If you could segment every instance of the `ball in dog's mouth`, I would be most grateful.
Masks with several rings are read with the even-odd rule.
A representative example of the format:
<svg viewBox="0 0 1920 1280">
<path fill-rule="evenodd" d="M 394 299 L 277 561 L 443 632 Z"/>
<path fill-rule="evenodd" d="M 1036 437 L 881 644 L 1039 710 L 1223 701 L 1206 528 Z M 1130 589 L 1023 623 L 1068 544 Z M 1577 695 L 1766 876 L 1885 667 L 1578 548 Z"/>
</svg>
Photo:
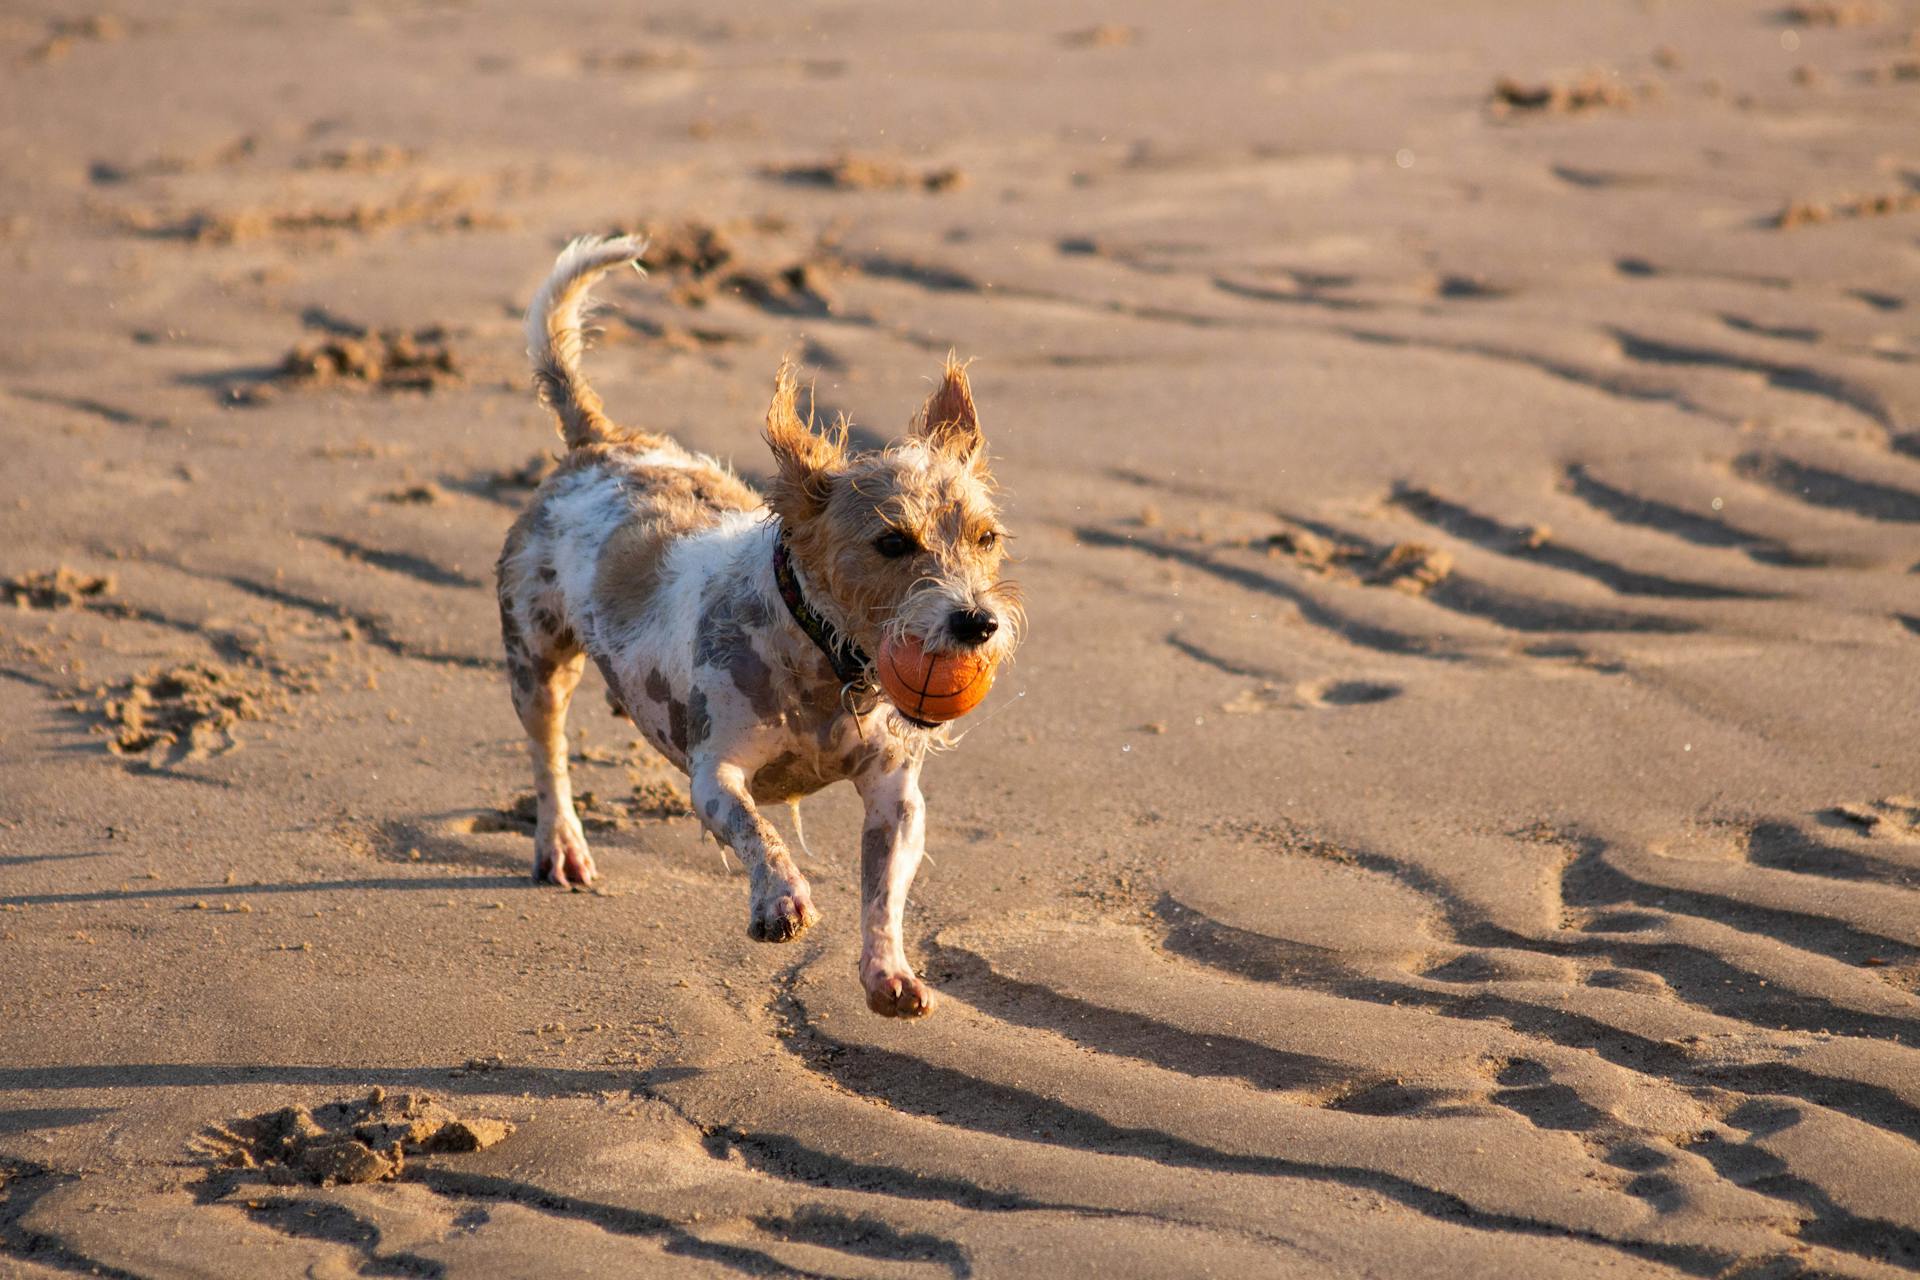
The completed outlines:
<svg viewBox="0 0 1920 1280">
<path fill-rule="evenodd" d="M 902 637 L 883 644 L 876 667 L 879 681 L 888 698 L 909 718 L 931 724 L 948 722 L 966 714 L 981 702 L 994 683 L 995 666 L 977 654 L 967 652 L 927 654 L 918 638 Z"/>
</svg>

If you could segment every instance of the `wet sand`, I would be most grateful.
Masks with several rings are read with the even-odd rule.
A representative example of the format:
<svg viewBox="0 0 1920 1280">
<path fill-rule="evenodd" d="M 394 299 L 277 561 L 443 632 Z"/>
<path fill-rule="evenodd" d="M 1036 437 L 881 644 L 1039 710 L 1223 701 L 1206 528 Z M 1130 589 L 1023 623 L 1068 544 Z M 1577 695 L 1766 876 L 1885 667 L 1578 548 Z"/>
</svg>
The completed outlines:
<svg viewBox="0 0 1920 1280">
<path fill-rule="evenodd" d="M 602 5 L 185 3 L 118 13 L 36 4 L 0 24 L 0 1276 L 682 1275 L 1895 1276 L 1920 1264 L 1920 489 L 1920 56 L 1911 4 L 1468 4 L 1101 9 L 780 6 L 613 17 Z M 572 895 L 529 882 L 528 775 L 499 656 L 491 561 L 556 442 L 526 383 L 517 315 L 570 235 L 646 228 L 660 234 L 652 279 L 618 282 L 588 367 L 614 414 L 766 474 L 757 427 L 781 354 L 795 352 L 869 442 L 901 429 L 949 347 L 969 356 L 1034 616 L 1030 641 L 928 782 L 930 851 L 909 915 L 909 950 L 945 1001 L 914 1025 L 869 1016 L 854 974 L 858 806 L 844 787 L 805 806 L 820 927 L 787 947 L 747 940 L 745 882 L 686 817 L 676 776 L 583 684 L 574 767 L 604 885 Z M 339 1148 L 350 1128 L 432 1114 L 484 1134 L 461 1151 L 416 1134 L 382 1167 Z"/>
</svg>

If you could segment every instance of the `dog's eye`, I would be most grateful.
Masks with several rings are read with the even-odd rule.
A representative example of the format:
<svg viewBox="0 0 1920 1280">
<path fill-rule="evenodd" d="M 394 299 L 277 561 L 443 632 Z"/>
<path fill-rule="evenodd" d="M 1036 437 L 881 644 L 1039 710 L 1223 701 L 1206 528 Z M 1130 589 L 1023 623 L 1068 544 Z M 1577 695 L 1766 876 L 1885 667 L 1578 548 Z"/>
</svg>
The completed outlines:
<svg viewBox="0 0 1920 1280">
<path fill-rule="evenodd" d="M 912 539 L 897 530 L 890 530 L 873 542 L 874 549 L 882 556 L 891 559 L 896 559 L 915 551 L 916 545 Z"/>
<path fill-rule="evenodd" d="M 993 530 L 988 530 L 979 535 L 978 542 L 979 547 L 984 550 L 990 550 L 996 545 L 999 539 L 999 534 Z"/>
</svg>

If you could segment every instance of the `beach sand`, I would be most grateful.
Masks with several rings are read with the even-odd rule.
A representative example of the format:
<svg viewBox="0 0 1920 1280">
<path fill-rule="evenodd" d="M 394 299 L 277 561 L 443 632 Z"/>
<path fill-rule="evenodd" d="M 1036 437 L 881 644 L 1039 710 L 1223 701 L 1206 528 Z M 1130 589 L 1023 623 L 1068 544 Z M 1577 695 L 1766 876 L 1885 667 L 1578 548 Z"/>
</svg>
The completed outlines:
<svg viewBox="0 0 1920 1280">
<path fill-rule="evenodd" d="M 0 15 L 0 1275 L 1613 1276 L 1892 1276 L 1920 1262 L 1920 75 L 1912 4 L 1527 3 L 1033 6 L 618 6 L 183 0 L 113 12 L 33 2 Z M 526 761 L 501 666 L 491 563 L 558 441 L 528 388 L 518 317 L 559 246 L 576 233 L 655 231 L 652 277 L 615 277 L 589 372 L 614 414 L 766 475 L 758 425 L 784 352 L 868 443 L 900 431 L 950 348 L 972 366 L 1032 613 L 1031 637 L 955 750 L 928 767 L 930 852 L 909 908 L 909 950 L 944 1000 L 920 1023 L 869 1016 L 855 977 L 858 805 L 847 787 L 806 802 L 819 928 L 786 947 L 746 938 L 746 880 L 684 814 L 681 783 L 587 681 L 575 703 L 576 775 L 604 883 L 575 895 L 531 883 Z"/>
</svg>

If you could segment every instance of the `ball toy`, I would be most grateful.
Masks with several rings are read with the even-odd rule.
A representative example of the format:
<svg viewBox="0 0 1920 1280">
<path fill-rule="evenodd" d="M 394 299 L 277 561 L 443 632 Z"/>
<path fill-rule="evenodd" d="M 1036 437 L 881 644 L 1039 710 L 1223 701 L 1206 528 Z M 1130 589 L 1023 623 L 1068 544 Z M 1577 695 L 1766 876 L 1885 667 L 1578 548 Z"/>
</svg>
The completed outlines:
<svg viewBox="0 0 1920 1280">
<path fill-rule="evenodd" d="M 876 664 L 878 679 L 888 698 L 910 718 L 930 723 L 945 723 L 966 714 L 981 702 L 994 683 L 994 665 L 971 652 L 928 654 L 919 640 L 908 636 L 884 644 Z"/>
</svg>

